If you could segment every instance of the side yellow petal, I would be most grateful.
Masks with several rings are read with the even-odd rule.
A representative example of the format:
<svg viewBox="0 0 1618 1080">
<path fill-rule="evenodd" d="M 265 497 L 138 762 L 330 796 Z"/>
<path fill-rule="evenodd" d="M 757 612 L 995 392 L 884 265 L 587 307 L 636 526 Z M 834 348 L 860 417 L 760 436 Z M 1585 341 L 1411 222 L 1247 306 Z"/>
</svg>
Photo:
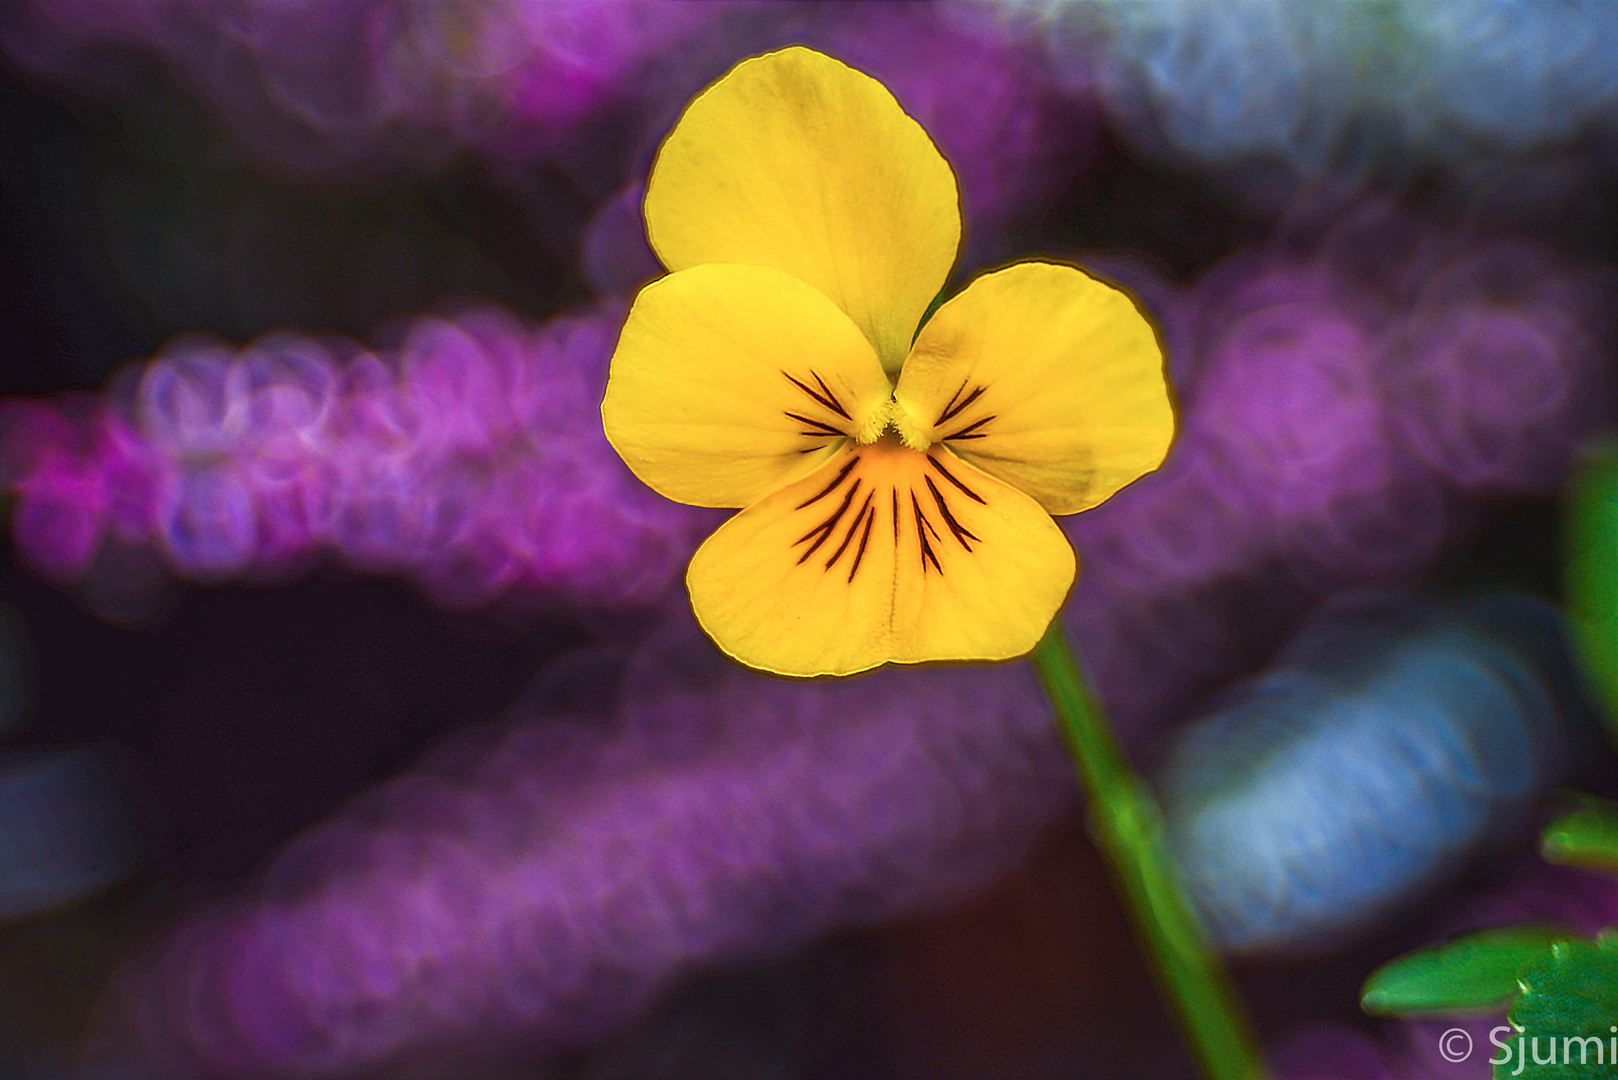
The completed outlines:
<svg viewBox="0 0 1618 1080">
<path fill-rule="evenodd" d="M 715 507 L 745 506 L 820 463 L 847 438 L 873 438 L 886 422 L 892 387 L 865 338 L 848 318 L 818 290 L 782 272 L 757 266 L 703 265 L 669 275 L 643 288 L 632 306 L 612 359 L 602 413 L 606 436 L 634 473 L 653 489 L 678 502 Z"/>
<path fill-rule="evenodd" d="M 1128 483 L 1157 468 L 1165 458 L 1175 427 L 1160 343 L 1151 324 L 1128 295 L 1069 266 L 1027 261 L 980 277 L 936 312 L 917 338 L 897 385 L 898 425 L 908 443 L 920 447 L 942 442 L 968 462 L 1028 493 L 1052 514 L 1071 514 L 1098 505 Z"/>
<path fill-rule="evenodd" d="M 816 286 L 845 311 L 869 338 L 890 374 L 901 366 L 921 315 L 943 284 L 956 258 L 961 228 L 958 187 L 952 171 L 924 131 L 877 80 L 808 48 L 792 47 L 743 61 L 691 102 L 661 148 L 649 178 L 644 207 L 650 244 L 671 271 L 714 261 L 775 267 Z"/>
<path fill-rule="evenodd" d="M 926 454 L 907 449 L 890 437 L 868 446 L 847 445 L 816 470 L 733 517 L 703 544 L 688 567 L 687 582 L 697 619 L 722 650 L 749 666 L 787 675 L 851 674 L 889 662 L 1010 659 L 1035 646 L 1071 587 L 1077 567 L 1073 549 L 1049 515 L 1029 497 L 973 468 L 941 447 Z"/>
</svg>

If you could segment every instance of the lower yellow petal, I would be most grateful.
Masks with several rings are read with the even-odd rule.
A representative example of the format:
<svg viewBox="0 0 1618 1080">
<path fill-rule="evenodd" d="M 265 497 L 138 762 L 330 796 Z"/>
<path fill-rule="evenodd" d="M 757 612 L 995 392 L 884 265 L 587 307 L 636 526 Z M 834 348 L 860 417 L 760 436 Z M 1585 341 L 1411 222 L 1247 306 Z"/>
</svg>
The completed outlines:
<svg viewBox="0 0 1618 1080">
<path fill-rule="evenodd" d="M 1074 513 L 1096 505 L 1164 461 L 1174 430 L 1174 418 L 1156 332 L 1128 295 L 1069 266 L 1028 261 L 980 277 L 944 305 L 922 329 L 905 364 L 895 392 L 903 435 L 915 447 L 942 442 L 968 462 L 1030 494 L 1052 514 Z"/>
<path fill-rule="evenodd" d="M 697 619 L 722 650 L 747 665 L 785 675 L 851 674 L 889 662 L 1010 659 L 1034 647 L 1071 587 L 1077 567 L 1073 550 L 1050 516 L 1028 496 L 968 465 L 943 447 L 916 453 L 889 436 L 869 446 L 847 445 L 817 470 L 736 515 L 704 542 L 689 566 L 687 581 Z"/>
</svg>

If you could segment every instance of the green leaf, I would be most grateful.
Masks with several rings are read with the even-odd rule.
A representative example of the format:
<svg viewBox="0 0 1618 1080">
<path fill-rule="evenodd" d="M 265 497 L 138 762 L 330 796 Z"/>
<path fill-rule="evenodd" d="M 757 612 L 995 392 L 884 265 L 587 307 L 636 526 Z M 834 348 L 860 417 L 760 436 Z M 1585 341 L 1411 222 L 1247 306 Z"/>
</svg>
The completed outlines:
<svg viewBox="0 0 1618 1080">
<path fill-rule="evenodd" d="M 1554 944 L 1576 934 L 1564 927 L 1542 924 L 1524 924 L 1490 929 L 1462 936 L 1445 944 L 1397 958 L 1373 972 L 1362 988 L 1362 1008 L 1368 1013 L 1414 1016 L 1485 1012 L 1502 1008 L 1519 991 L 1518 976 L 1523 970 L 1549 955 Z"/>
<path fill-rule="evenodd" d="M 1555 818 L 1544 830 L 1541 837 L 1541 854 L 1545 860 L 1552 863 L 1585 867 L 1618 873 L 1618 804 L 1586 796 L 1582 808 Z"/>
<path fill-rule="evenodd" d="M 1522 976 L 1523 991 L 1510 1008 L 1509 1019 L 1517 1032 L 1505 1048 L 1493 1050 L 1494 1077 L 1533 1080 L 1596 1080 L 1618 1078 L 1618 1063 L 1614 1063 L 1612 1050 L 1618 1049 L 1618 941 L 1609 929 L 1595 942 L 1575 938 L 1555 943 L 1549 954 L 1525 970 Z"/>
<path fill-rule="evenodd" d="M 1601 700 L 1610 737 L 1618 742 L 1618 446 L 1609 444 L 1591 456 L 1570 484 L 1564 534 L 1566 603 L 1571 620 L 1578 659 L 1592 687 Z"/>
</svg>

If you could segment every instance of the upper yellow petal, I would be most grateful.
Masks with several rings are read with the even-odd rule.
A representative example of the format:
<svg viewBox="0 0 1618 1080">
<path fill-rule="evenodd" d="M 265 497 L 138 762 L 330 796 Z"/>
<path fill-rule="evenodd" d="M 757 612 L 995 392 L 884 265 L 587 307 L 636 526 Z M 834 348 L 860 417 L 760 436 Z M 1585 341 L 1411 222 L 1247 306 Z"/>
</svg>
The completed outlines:
<svg viewBox="0 0 1618 1080">
<path fill-rule="evenodd" d="M 649 179 L 644 207 L 650 244 L 671 271 L 716 261 L 776 267 L 817 287 L 847 313 L 873 343 L 887 372 L 899 370 L 923 312 L 942 286 L 954 262 L 960 239 L 959 193 L 953 173 L 927 135 L 878 81 L 829 57 L 801 46 L 745 60 L 691 102 L 660 150 Z"/>
<path fill-rule="evenodd" d="M 1164 372 L 1163 353 L 1153 327 L 1128 295 L 1069 266 L 1029 261 L 981 276 L 937 311 L 918 336 L 896 387 L 897 423 L 907 442 L 920 448 L 940 441 L 965 460 L 1029 494 L 1052 514 L 1066 514 L 1091 508 L 1164 461 L 1176 425 Z"/>
<path fill-rule="evenodd" d="M 733 517 L 707 540 L 692 559 L 686 579 L 699 623 L 726 653 L 751 666 L 786 675 L 849 674 L 891 662 L 1010 659 L 1030 651 L 1056 614 L 1075 577 L 1074 551 L 1049 515 L 1024 494 L 978 471 L 940 447 L 927 454 L 910 451 L 890 438 L 869 446 L 846 445 L 816 470 Z"/>
<path fill-rule="evenodd" d="M 887 420 L 892 388 L 867 341 L 846 315 L 818 290 L 782 272 L 764 267 L 710 264 L 674 273 L 643 288 L 632 306 L 612 359 L 602 411 L 606 436 L 633 472 L 651 488 L 676 501 L 703 506 L 745 506 L 818 464 L 846 438 L 873 438 Z"/>
</svg>

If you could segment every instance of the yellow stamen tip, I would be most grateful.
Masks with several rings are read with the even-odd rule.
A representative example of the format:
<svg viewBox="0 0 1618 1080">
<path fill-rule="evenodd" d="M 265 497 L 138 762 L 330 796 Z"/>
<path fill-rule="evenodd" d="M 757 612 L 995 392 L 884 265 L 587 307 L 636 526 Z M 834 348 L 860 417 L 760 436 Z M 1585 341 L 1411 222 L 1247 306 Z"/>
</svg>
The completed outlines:
<svg viewBox="0 0 1618 1080">
<path fill-rule="evenodd" d="M 901 421 L 895 423 L 895 427 L 903 444 L 914 451 L 924 452 L 932 445 L 932 441 L 923 429 L 913 424 Z"/>
</svg>

